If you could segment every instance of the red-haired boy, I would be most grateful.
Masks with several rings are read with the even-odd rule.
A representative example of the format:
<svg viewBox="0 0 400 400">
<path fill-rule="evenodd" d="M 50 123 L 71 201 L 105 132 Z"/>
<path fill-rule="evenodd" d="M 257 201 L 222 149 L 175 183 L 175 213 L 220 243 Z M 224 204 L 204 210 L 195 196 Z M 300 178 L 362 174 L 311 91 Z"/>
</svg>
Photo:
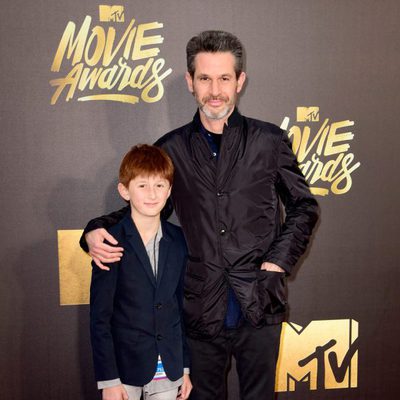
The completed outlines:
<svg viewBox="0 0 400 400">
<path fill-rule="evenodd" d="M 192 386 L 188 373 L 189 363 L 182 326 L 183 277 L 187 250 L 181 228 L 161 220 L 160 214 L 170 194 L 174 171 L 172 161 L 162 149 L 147 145 L 136 145 L 126 154 L 120 166 L 118 190 L 121 196 L 130 203 L 130 209 L 121 221 L 110 229 L 111 233 L 125 249 L 124 254 L 120 261 L 110 264 L 109 272 L 93 267 L 90 296 L 90 325 L 95 373 L 99 389 L 103 389 L 103 400 L 128 400 L 140 400 L 142 392 L 145 400 L 171 400 L 188 398 Z"/>
</svg>

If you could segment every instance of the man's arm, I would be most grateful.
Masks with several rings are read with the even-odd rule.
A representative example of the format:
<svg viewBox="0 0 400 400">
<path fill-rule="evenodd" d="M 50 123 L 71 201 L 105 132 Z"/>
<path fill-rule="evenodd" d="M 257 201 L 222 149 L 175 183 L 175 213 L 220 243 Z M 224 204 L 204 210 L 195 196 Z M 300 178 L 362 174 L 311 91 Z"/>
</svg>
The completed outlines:
<svg viewBox="0 0 400 400">
<path fill-rule="evenodd" d="M 307 247 L 313 229 L 318 219 L 319 213 L 319 209 L 318 204 L 314 197 L 311 193 L 308 185 L 303 175 L 298 166 L 296 158 L 291 148 L 290 142 L 285 132 L 284 134 L 279 149 L 277 161 L 277 179 L 275 184 L 278 193 L 285 206 L 286 217 L 280 233 L 276 238 L 265 255 L 264 259 L 266 266 L 262 269 L 275 270 L 270 264 L 274 264 L 289 273 Z"/>
<path fill-rule="evenodd" d="M 123 252 L 123 247 L 116 247 L 118 243 L 107 231 L 107 229 L 119 222 L 130 209 L 130 205 L 115 212 L 91 220 L 85 228 L 80 240 L 80 245 L 82 249 L 90 255 L 97 266 L 102 269 L 109 270 L 109 268 L 103 264 L 117 262 L 121 259 Z M 173 208 L 169 198 L 161 213 L 162 218 L 167 219 L 172 214 Z"/>
<path fill-rule="evenodd" d="M 91 220 L 85 228 L 80 240 L 80 245 L 82 249 L 90 255 L 97 266 L 102 269 L 109 270 L 109 268 L 102 263 L 111 263 L 119 261 L 122 256 L 123 248 L 121 247 L 115 247 L 118 243 L 106 230 L 120 221 L 130 208 L 129 205 L 119 210 L 108 215 L 105 215 Z"/>
</svg>

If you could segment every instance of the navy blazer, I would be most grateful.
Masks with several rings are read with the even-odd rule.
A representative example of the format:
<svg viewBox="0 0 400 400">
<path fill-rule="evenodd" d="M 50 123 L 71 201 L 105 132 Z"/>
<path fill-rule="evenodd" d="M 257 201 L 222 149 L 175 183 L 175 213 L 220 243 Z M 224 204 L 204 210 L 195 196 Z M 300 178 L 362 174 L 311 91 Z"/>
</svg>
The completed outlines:
<svg viewBox="0 0 400 400">
<path fill-rule="evenodd" d="M 123 383 L 136 386 L 142 386 L 152 380 L 155 373 L 158 356 L 160 354 L 168 378 L 174 382 L 182 376 L 184 367 L 189 367 L 189 360 L 184 337 L 182 317 L 183 283 L 187 252 L 185 240 L 180 228 L 162 220 L 162 236 L 159 247 L 158 276 L 157 282 L 142 240 L 129 212 L 119 223 L 112 227 L 109 231 L 124 249 L 124 254 L 120 261 L 109 265 L 110 271 L 101 270 L 93 264 L 90 294 L 90 329 L 96 380 L 101 381 L 120 378 Z"/>
</svg>

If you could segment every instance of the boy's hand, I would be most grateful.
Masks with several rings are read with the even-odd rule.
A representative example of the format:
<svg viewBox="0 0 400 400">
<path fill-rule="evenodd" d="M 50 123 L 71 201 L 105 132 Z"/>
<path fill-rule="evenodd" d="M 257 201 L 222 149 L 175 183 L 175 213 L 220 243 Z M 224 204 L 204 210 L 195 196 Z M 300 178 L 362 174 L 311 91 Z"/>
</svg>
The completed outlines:
<svg viewBox="0 0 400 400">
<path fill-rule="evenodd" d="M 99 228 L 87 233 L 85 236 L 86 241 L 89 248 L 89 254 L 92 258 L 96 265 L 100 268 L 104 270 L 109 270 L 109 268 L 102 263 L 111 263 L 116 262 L 120 260 L 123 254 L 123 247 L 113 247 L 103 242 L 106 240 L 113 245 L 117 245 L 118 243 L 113 236 L 108 233 L 105 229 Z"/>
<path fill-rule="evenodd" d="M 127 393 L 125 389 L 122 384 L 121 385 L 115 386 L 108 388 L 103 389 L 102 392 L 102 399 L 105 400 L 128 400 L 129 398 Z"/>
<path fill-rule="evenodd" d="M 184 374 L 183 377 L 183 382 L 178 393 L 178 395 L 177 399 L 180 400 L 184 400 L 188 399 L 189 396 L 193 386 L 192 385 L 190 378 L 188 374 Z"/>
</svg>

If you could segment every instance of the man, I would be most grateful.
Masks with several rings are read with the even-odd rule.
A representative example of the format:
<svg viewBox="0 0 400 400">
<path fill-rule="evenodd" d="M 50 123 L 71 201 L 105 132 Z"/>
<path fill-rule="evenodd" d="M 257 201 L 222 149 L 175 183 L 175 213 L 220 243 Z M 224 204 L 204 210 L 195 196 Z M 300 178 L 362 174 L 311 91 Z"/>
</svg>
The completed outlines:
<svg viewBox="0 0 400 400">
<path fill-rule="evenodd" d="M 187 45 L 187 68 L 186 79 L 189 91 L 194 95 L 199 108 L 192 122 L 163 136 L 156 144 L 166 150 L 174 162 L 176 170 L 172 192 L 172 202 L 184 232 L 189 252 L 185 283 L 184 315 L 191 354 L 192 400 L 222 400 L 226 394 L 225 379 L 231 356 L 235 357 L 239 380 L 241 400 L 272 399 L 274 395 L 275 371 L 279 348 L 281 326 L 285 313 L 285 278 L 305 250 L 318 216 L 318 207 L 300 171 L 286 135 L 280 128 L 271 124 L 242 116 L 235 107 L 246 78 L 243 68 L 243 49 L 239 40 L 230 33 L 218 31 L 206 31 L 191 39 Z M 121 212 L 92 221 L 85 230 L 86 238 L 92 256 L 99 267 L 104 262 L 113 262 L 122 256 L 122 248 L 106 245 L 104 239 L 116 246 L 116 241 L 104 230 L 119 220 Z M 282 218 L 281 201 L 285 208 L 285 219 Z"/>
</svg>

